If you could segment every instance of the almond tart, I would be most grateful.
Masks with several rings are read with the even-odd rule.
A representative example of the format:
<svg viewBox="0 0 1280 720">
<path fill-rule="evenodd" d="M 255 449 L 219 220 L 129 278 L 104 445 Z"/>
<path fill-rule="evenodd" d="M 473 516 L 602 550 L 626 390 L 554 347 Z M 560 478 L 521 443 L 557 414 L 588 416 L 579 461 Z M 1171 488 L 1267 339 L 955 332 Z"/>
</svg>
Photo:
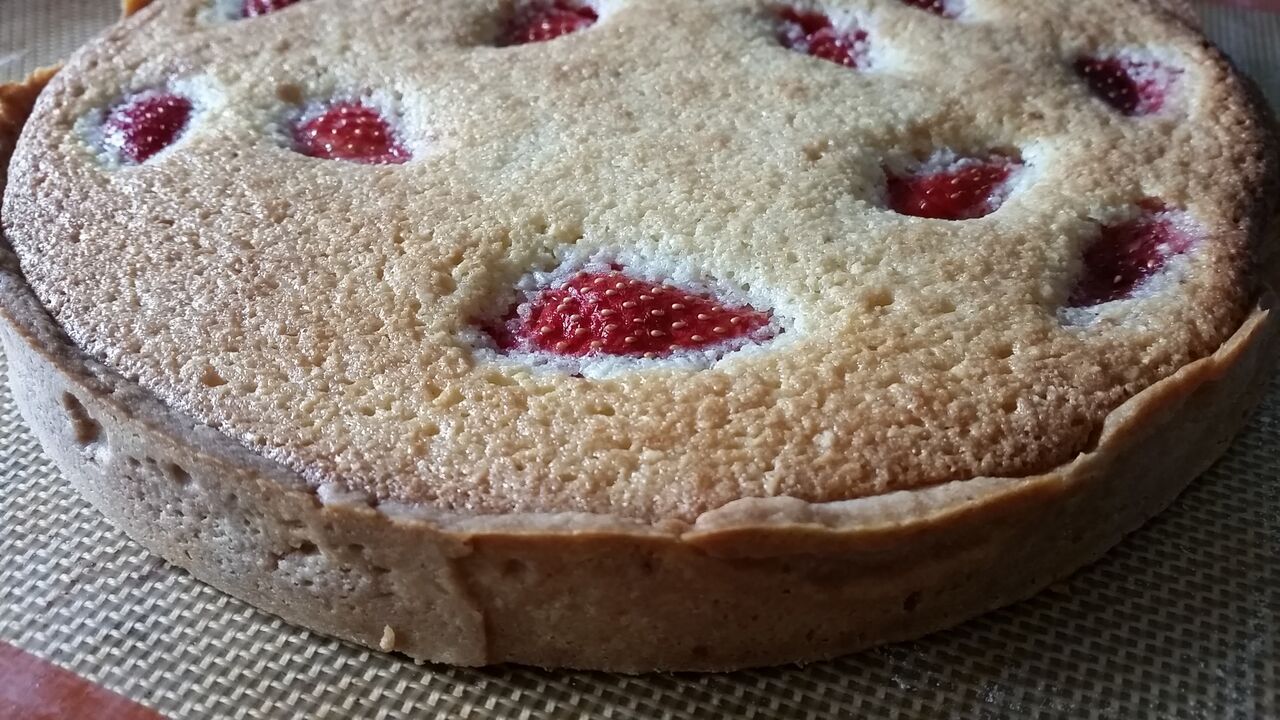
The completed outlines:
<svg viewBox="0 0 1280 720">
<path fill-rule="evenodd" d="M 126 18 L 54 71 L 2 90 L 0 136 L 5 164 L 0 326 L 17 401 L 46 450 L 81 494 L 138 543 L 210 584 L 303 627 L 417 659 L 472 666 L 506 662 L 619 671 L 718 670 L 821 659 L 934 631 L 1028 596 L 1093 560 L 1166 505 L 1225 449 L 1266 382 L 1278 343 L 1274 304 L 1277 174 L 1272 116 L 1181 6 L 1141 0 L 846 0 L 787 4 L 747 0 L 163 0 L 133 3 Z"/>
</svg>

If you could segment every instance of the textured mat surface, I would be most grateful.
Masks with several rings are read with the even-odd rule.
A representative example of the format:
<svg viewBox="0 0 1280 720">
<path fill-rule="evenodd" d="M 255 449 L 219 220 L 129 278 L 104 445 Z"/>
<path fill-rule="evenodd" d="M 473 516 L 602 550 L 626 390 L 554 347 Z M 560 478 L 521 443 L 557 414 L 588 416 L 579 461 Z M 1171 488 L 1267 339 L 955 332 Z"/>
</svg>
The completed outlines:
<svg viewBox="0 0 1280 720">
<path fill-rule="evenodd" d="M 657 675 L 632 677 L 508 668 L 482 671 L 418 665 L 297 630 L 197 582 L 128 541 L 71 492 L 21 423 L 6 388 L 0 388 L 0 638 L 175 718 L 570 718 L 849 717 L 1184 718 L 1229 719 L 1280 717 L 1280 380 L 1273 382 L 1266 403 L 1221 461 L 1163 514 L 1097 564 L 1031 600 L 916 643 L 901 644 L 827 663 L 721 675 Z M 0 0 L 0 78 L 16 77 L 60 57 L 116 15 L 110 0 Z M 1205 7 L 1206 26 L 1215 37 L 1280 101 L 1280 17 Z"/>
</svg>

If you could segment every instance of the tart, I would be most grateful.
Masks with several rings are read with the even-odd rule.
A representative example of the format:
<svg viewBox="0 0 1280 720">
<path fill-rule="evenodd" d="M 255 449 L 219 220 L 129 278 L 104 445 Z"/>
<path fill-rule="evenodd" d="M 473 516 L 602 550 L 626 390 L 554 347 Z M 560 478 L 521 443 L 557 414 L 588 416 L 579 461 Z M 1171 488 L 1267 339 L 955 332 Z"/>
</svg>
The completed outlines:
<svg viewBox="0 0 1280 720">
<path fill-rule="evenodd" d="M 161 0 L 129 4 L 130 16 L 52 72 L 4 89 L 0 123 L 8 169 L 3 208 L 2 332 L 16 399 L 47 451 L 83 496 L 139 543 L 212 585 L 302 626 L 417 659 L 473 666 L 503 662 L 622 671 L 715 670 L 820 659 L 934 631 L 1027 596 L 1093 560 L 1159 510 L 1222 452 L 1259 396 L 1275 354 L 1275 142 L 1271 115 L 1179 6 L 1133 0 L 857 0 L 789 4 L 742 0 L 391 0 L 358 7 L 335 0 Z"/>
</svg>

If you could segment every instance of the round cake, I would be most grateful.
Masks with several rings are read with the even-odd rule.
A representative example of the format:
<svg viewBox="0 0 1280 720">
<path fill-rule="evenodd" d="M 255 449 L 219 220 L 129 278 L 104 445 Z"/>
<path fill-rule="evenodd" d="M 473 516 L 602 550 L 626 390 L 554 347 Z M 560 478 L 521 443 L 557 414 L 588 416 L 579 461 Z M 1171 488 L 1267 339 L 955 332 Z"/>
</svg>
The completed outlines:
<svg viewBox="0 0 1280 720">
<path fill-rule="evenodd" d="M 419 659 L 469 665 L 508 662 L 624 671 L 711 670 L 820 659 L 932 631 L 1027 596 L 1094 559 L 1160 509 L 1221 453 L 1261 391 L 1277 348 L 1272 298 L 1277 181 L 1273 119 L 1182 7 L 1140 0 L 838 0 L 826 4 L 674 0 L 161 0 L 127 3 L 130 15 L 66 63 L 0 95 L 0 131 L 8 172 L 4 195 L 3 334 L 15 396 L 46 449 L 81 493 L 136 541 L 215 586 L 305 627 Z"/>
</svg>

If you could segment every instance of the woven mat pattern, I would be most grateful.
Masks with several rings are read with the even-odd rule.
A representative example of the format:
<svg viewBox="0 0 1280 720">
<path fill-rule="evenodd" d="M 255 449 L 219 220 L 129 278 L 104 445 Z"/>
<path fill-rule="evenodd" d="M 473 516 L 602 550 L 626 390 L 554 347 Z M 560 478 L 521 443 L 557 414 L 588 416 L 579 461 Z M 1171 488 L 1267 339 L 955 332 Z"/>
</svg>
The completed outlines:
<svg viewBox="0 0 1280 720">
<path fill-rule="evenodd" d="M 71 492 L 22 424 L 6 387 L 0 387 L 0 638 L 175 718 L 642 718 L 683 719 L 721 717 L 814 719 L 834 717 L 1188 718 L 1223 720 L 1280 718 L 1280 385 L 1273 381 L 1266 401 L 1226 456 L 1163 514 L 1098 563 L 1032 599 L 919 642 L 895 645 L 826 663 L 720 675 L 653 675 L 632 677 L 513 668 L 476 670 L 420 665 L 301 631 L 209 588 L 131 543 Z M 115 16 L 114 4 L 106 0 L 0 0 L 0 78 L 16 77 L 54 60 Z M 1208 30 L 1280 100 L 1280 17 L 1205 8 Z"/>
</svg>

